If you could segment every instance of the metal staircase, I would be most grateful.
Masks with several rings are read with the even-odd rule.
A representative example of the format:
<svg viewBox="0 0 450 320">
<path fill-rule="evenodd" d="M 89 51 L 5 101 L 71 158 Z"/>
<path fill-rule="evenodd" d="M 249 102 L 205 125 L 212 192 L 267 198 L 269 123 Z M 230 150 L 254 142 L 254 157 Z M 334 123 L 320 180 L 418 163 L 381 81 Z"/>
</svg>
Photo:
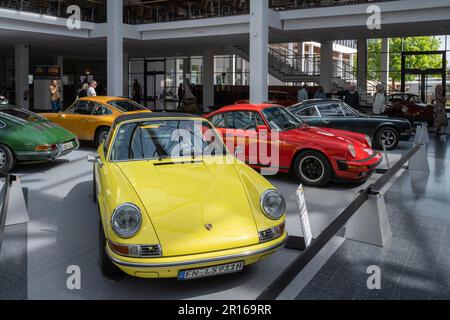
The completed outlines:
<svg viewBox="0 0 450 320">
<path fill-rule="evenodd" d="M 269 61 L 269 73 L 278 80 L 289 83 L 293 83 L 312 82 L 320 84 L 320 55 L 308 56 L 301 56 L 285 47 L 279 44 L 271 44 L 268 49 Z M 350 82 L 357 83 L 362 105 L 370 106 L 373 102 L 373 95 L 376 90 L 376 86 L 382 82 L 375 79 L 359 79 L 357 74 L 357 69 L 353 66 L 347 63 L 334 61 L 333 63 L 332 84 L 337 91 L 342 91 L 346 89 L 346 85 Z M 230 53 L 234 54 L 249 62 L 249 49 L 243 47 L 235 46 L 231 48 Z M 388 84 L 381 83 L 386 87 L 388 91 L 396 91 Z"/>
</svg>

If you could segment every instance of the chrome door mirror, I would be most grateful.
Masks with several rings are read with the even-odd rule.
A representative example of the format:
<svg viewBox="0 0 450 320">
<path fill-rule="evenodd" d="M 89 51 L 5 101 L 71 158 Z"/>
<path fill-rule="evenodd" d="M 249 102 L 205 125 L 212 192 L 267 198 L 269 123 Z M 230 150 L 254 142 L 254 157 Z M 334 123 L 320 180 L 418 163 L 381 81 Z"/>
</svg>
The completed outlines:
<svg viewBox="0 0 450 320">
<path fill-rule="evenodd" d="M 88 155 L 88 162 L 96 164 L 98 164 L 100 167 L 101 169 L 103 166 L 103 164 L 100 159 L 99 155 L 95 154 L 90 154 L 92 155 Z"/>
</svg>

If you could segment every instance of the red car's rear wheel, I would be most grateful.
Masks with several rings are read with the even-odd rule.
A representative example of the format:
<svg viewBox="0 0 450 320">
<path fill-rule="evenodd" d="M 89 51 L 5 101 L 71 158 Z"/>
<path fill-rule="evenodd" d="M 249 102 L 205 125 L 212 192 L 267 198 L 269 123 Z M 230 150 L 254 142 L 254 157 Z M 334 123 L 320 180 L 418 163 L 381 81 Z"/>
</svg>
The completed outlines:
<svg viewBox="0 0 450 320">
<path fill-rule="evenodd" d="M 333 174 L 332 168 L 328 160 L 322 153 L 313 150 L 309 150 L 300 153 L 297 157 L 294 164 L 295 172 L 296 176 L 300 179 L 303 184 L 313 186 L 325 186 L 331 181 Z"/>
</svg>

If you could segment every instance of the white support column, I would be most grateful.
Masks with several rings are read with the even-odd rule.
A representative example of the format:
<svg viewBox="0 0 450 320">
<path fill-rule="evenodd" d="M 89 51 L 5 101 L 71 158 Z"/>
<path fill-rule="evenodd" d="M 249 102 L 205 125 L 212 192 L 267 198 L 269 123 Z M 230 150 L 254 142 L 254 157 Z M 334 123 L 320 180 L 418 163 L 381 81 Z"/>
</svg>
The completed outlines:
<svg viewBox="0 0 450 320">
<path fill-rule="evenodd" d="M 268 66 L 268 38 L 269 34 L 268 19 L 269 6 L 268 5 L 268 0 L 251 0 L 250 3 L 250 60 L 250 101 L 255 104 L 264 102 L 268 100 L 268 78 L 269 73 Z"/>
<path fill-rule="evenodd" d="M 360 93 L 368 91 L 367 90 L 367 40 L 365 39 L 358 39 L 357 44 L 357 72 L 358 86 L 358 90 L 361 91 Z"/>
<path fill-rule="evenodd" d="M 202 79 L 203 85 L 203 110 L 208 111 L 210 106 L 214 106 L 214 50 L 208 48 L 203 51 L 203 75 Z"/>
<path fill-rule="evenodd" d="M 29 72 L 29 45 L 23 44 L 15 44 L 15 89 L 16 105 L 29 110 L 29 82 L 28 78 Z"/>
<path fill-rule="evenodd" d="M 320 83 L 323 88 L 325 92 L 332 92 L 333 63 L 333 41 L 326 41 L 321 43 L 321 48 L 320 52 L 321 56 L 320 64 L 321 62 L 320 75 Z"/>
<path fill-rule="evenodd" d="M 123 56 L 123 96 L 129 98 L 129 80 L 130 82 L 129 75 L 129 57 L 128 53 L 124 53 Z"/>
<path fill-rule="evenodd" d="M 63 83 L 64 75 L 64 57 L 62 56 L 57 56 L 56 61 L 56 65 L 60 67 L 60 73 L 61 71 L 60 77 L 61 75 L 61 79 L 59 82 L 60 89 L 60 93 L 62 101 L 64 101 L 64 81 Z"/>
<path fill-rule="evenodd" d="M 107 77 L 108 81 L 107 86 L 108 95 L 117 96 L 123 96 L 123 71 L 124 73 L 123 64 L 123 2 L 115 0 L 107 0 L 107 30 L 108 28 L 107 37 Z"/>
<path fill-rule="evenodd" d="M 387 38 L 383 39 L 382 40 L 381 61 L 381 71 L 382 69 L 381 76 L 381 81 L 385 84 L 389 84 L 389 79 L 390 59 L 389 50 L 390 52 L 389 39 Z"/>
</svg>

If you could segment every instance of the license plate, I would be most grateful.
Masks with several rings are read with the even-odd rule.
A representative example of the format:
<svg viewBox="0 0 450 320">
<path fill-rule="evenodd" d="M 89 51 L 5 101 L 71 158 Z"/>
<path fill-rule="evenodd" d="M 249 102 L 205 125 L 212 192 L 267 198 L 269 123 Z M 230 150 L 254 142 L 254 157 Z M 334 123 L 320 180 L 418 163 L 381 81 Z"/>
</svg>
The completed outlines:
<svg viewBox="0 0 450 320">
<path fill-rule="evenodd" d="M 61 145 L 61 151 L 63 152 L 73 148 L 73 142 L 67 142 L 69 143 L 65 143 Z"/>
<path fill-rule="evenodd" d="M 245 263 L 243 262 L 234 263 L 216 266 L 209 267 L 205 268 L 182 271 L 179 273 L 178 280 L 182 281 L 185 280 L 190 280 L 209 277 L 227 274 L 239 272 L 243 270 Z"/>
</svg>

